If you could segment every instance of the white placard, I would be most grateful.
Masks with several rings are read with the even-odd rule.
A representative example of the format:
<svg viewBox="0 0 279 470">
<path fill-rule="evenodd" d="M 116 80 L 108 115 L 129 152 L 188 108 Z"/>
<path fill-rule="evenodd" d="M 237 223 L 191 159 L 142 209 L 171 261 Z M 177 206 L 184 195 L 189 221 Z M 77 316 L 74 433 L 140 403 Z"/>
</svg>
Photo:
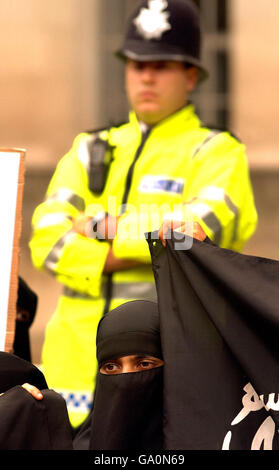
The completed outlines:
<svg viewBox="0 0 279 470">
<path fill-rule="evenodd" d="M 12 271 L 13 263 L 15 259 L 14 254 L 18 238 L 16 232 L 16 228 L 18 231 L 18 222 L 16 220 L 19 196 L 19 181 L 22 155 L 22 151 L 4 151 L 0 150 L 0 238 L 0 351 L 6 351 L 6 339 L 8 323 L 8 317 L 10 305 Z"/>
</svg>

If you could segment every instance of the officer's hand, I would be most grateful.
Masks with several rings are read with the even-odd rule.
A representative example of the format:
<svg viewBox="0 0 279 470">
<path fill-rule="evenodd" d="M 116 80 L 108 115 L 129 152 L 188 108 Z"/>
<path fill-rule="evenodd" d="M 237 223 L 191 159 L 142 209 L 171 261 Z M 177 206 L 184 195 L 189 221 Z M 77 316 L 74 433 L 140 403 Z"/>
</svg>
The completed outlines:
<svg viewBox="0 0 279 470">
<path fill-rule="evenodd" d="M 73 220 L 73 230 L 81 235 L 86 236 L 86 226 L 89 221 L 90 221 L 91 217 L 87 216 L 83 215 L 85 214 L 81 214 Z"/>
<path fill-rule="evenodd" d="M 107 215 L 106 218 L 99 222 L 98 221 L 97 228 L 98 238 L 104 239 L 107 241 L 112 242 L 116 236 L 117 232 L 117 228 L 119 217 L 120 216 L 116 217 L 109 215 Z"/>
<path fill-rule="evenodd" d="M 117 227 L 119 216 L 117 217 L 112 216 L 108 215 L 102 220 L 98 222 L 97 227 L 97 233 L 89 233 L 88 227 L 90 227 L 90 222 L 92 217 L 82 214 L 73 220 L 73 229 L 81 235 L 94 238 L 98 235 L 98 238 L 104 240 L 108 241 L 112 241 L 116 236 L 117 231 Z"/>
<path fill-rule="evenodd" d="M 35 399 L 39 400 L 43 399 L 43 395 L 40 390 L 36 387 L 28 383 L 24 383 L 22 386 L 25 390 L 29 392 Z"/>
<path fill-rule="evenodd" d="M 159 230 L 159 237 L 163 245 L 166 246 L 166 241 L 165 237 L 169 230 L 174 230 L 178 232 L 183 233 L 202 242 L 206 237 L 206 235 L 200 224 L 197 222 L 192 222 L 173 220 L 165 220 L 161 226 Z"/>
</svg>

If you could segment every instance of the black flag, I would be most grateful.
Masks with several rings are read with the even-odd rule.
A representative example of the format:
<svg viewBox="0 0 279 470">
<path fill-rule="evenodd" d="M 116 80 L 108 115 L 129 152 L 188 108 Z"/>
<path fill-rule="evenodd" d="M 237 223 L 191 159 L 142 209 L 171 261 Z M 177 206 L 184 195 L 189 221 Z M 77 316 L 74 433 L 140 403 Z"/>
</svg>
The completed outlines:
<svg viewBox="0 0 279 470">
<path fill-rule="evenodd" d="M 181 250 L 173 234 L 165 249 L 159 240 L 154 241 L 154 234 L 149 234 L 149 243 L 159 302 L 161 337 L 164 360 L 164 432 L 166 449 L 201 450 L 222 450 L 279 449 L 279 261 L 241 254 L 215 246 L 211 242 L 194 240 L 191 249 Z"/>
</svg>

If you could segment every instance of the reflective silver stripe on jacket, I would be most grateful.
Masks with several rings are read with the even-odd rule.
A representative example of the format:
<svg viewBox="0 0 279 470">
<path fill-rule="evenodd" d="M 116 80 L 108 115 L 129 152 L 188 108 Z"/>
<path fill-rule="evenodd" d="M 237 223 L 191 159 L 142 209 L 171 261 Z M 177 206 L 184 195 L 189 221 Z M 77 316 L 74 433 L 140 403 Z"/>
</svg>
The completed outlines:
<svg viewBox="0 0 279 470">
<path fill-rule="evenodd" d="M 196 158 L 195 157 L 207 143 L 211 140 L 217 135 L 221 133 L 223 131 L 217 130 L 212 130 L 203 142 L 199 144 L 197 148 L 195 150 L 192 156 L 192 158 Z"/>
<path fill-rule="evenodd" d="M 213 238 L 213 242 L 218 245 L 221 243 L 222 235 L 222 226 L 220 222 L 214 213 L 215 212 L 209 212 L 206 216 L 202 217 L 202 219 L 205 223 L 212 231 L 214 234 Z"/>
<path fill-rule="evenodd" d="M 118 283 L 113 283 L 112 292 L 112 299 L 134 299 L 141 300 L 141 299 L 153 301 L 157 301 L 157 294 L 155 284 L 151 282 L 125 283 Z M 64 287 L 63 294 L 68 297 L 83 299 L 92 299 L 91 295 L 81 293 L 74 290 L 68 287 Z M 106 283 L 104 282 L 102 286 L 102 294 L 105 298 L 106 290 Z"/>
<path fill-rule="evenodd" d="M 45 260 L 44 264 L 45 268 L 53 272 L 54 272 L 56 268 L 61 255 L 61 253 L 66 243 L 70 241 L 75 237 L 76 237 L 76 231 L 75 233 L 72 229 L 67 232 L 59 239 L 50 252 Z"/>
<path fill-rule="evenodd" d="M 62 203 L 66 202 L 70 204 L 75 207 L 78 211 L 84 211 L 85 207 L 85 203 L 84 199 L 67 188 L 61 188 L 55 193 L 48 197 L 47 198 L 45 202 L 57 201 Z"/>
<path fill-rule="evenodd" d="M 39 221 L 36 225 L 36 229 L 41 229 L 61 224 L 62 223 L 66 220 L 68 220 L 72 221 L 73 219 L 72 217 L 64 213 L 55 213 L 53 214 L 47 214 L 40 219 Z"/>
<path fill-rule="evenodd" d="M 196 200 L 194 204 L 192 204 L 191 210 L 193 215 L 196 216 L 195 215 L 199 217 L 211 230 L 213 232 L 214 240 L 213 240 L 216 244 L 220 243 L 222 235 L 222 226 L 219 220 L 209 205 L 202 201 L 198 202 L 198 200 Z"/>
<path fill-rule="evenodd" d="M 232 242 L 235 242 L 237 238 L 237 234 L 239 222 L 239 210 L 238 208 L 231 200 L 226 194 L 225 197 L 225 201 L 230 210 L 234 213 L 235 217 L 234 221 L 234 225 L 232 237 Z"/>
<path fill-rule="evenodd" d="M 209 186 L 202 189 L 198 196 L 202 199 L 205 199 L 213 201 L 220 201 L 225 203 L 230 211 L 234 214 L 234 224 L 231 242 L 235 242 L 237 235 L 239 220 L 239 212 L 238 207 L 234 204 L 230 198 L 225 192 L 223 188 L 213 186 Z M 212 211 L 203 219 L 207 224 L 217 236 L 215 243 L 221 241 L 222 224 L 221 224 L 213 212 Z M 207 217 L 208 223 L 205 221 Z M 218 233 L 221 235 L 217 235 Z"/>
</svg>

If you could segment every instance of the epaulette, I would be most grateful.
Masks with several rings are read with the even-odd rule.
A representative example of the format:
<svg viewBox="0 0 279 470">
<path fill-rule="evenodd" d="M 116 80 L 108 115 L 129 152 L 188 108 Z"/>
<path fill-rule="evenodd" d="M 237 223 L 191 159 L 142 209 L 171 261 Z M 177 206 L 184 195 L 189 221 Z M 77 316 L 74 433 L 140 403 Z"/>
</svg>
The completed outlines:
<svg viewBox="0 0 279 470">
<path fill-rule="evenodd" d="M 217 131 L 221 133 L 223 132 L 227 132 L 228 133 L 235 139 L 239 142 L 241 143 L 242 142 L 240 138 L 229 129 L 225 126 L 219 126 L 204 124 L 203 122 L 202 126 L 206 128 L 211 130 L 212 131 Z"/>
</svg>

